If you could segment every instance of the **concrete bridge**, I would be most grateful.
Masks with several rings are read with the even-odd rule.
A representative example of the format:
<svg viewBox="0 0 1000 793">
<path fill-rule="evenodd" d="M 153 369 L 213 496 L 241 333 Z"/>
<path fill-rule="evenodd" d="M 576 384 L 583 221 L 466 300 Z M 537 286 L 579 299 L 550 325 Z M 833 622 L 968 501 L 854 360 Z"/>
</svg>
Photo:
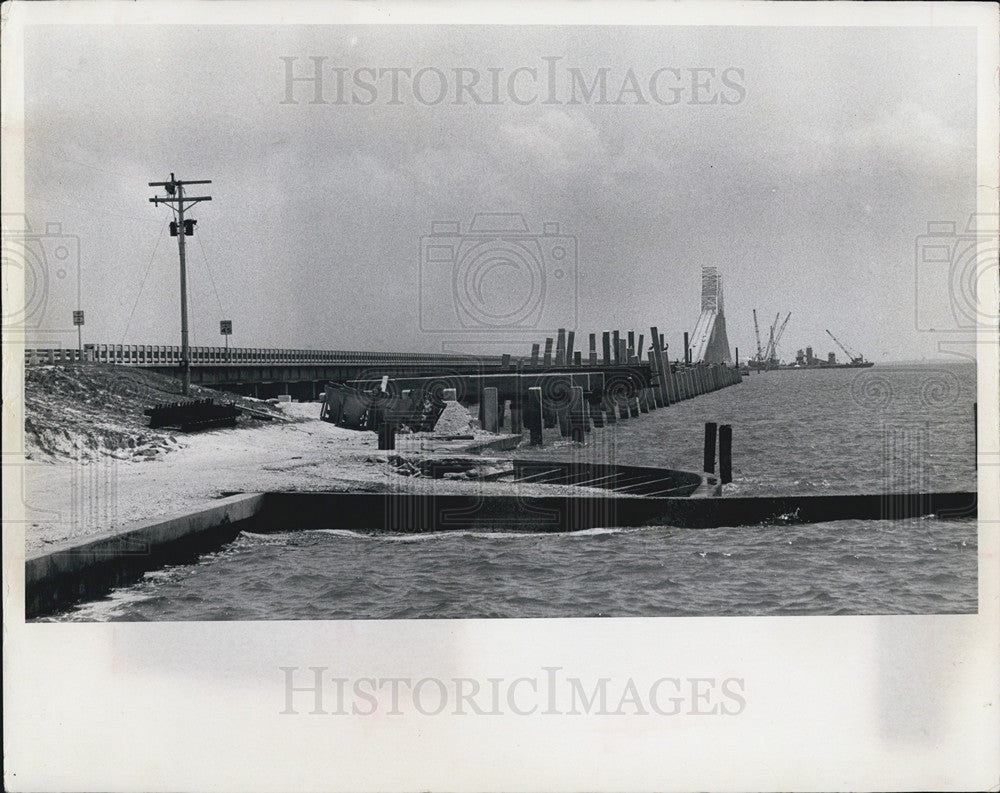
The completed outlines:
<svg viewBox="0 0 1000 793">
<path fill-rule="evenodd" d="M 585 360 L 563 354 L 523 357 L 292 349 L 190 347 L 191 382 L 225 391 L 264 398 L 287 394 L 297 399 L 317 399 L 327 383 L 375 384 L 386 375 L 402 388 L 432 381 L 444 387 L 454 387 L 468 401 L 478 400 L 483 387 L 501 385 L 501 392 L 519 392 L 536 385 L 558 392 L 562 384 L 582 385 L 590 398 L 597 399 L 610 392 L 643 405 L 662 406 L 741 381 L 736 369 L 720 365 L 669 363 L 664 354 L 651 350 L 645 360 L 630 349 L 630 355 L 615 356 L 607 352 L 601 361 L 593 354 Z M 138 367 L 176 378 L 181 374 L 181 348 L 175 345 L 85 345 L 82 354 L 76 349 L 25 349 L 25 363 L 29 365 L 93 362 L 104 365 Z"/>
</svg>

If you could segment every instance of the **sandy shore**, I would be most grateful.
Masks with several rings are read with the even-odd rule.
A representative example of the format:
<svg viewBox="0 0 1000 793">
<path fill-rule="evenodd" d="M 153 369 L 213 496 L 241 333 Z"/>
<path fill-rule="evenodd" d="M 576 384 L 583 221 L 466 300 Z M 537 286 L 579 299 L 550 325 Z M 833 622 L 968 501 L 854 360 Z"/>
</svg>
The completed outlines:
<svg viewBox="0 0 1000 793">
<path fill-rule="evenodd" d="M 27 507 L 26 550 L 29 554 L 56 542 L 102 534 L 133 521 L 179 513 L 231 493 L 279 490 L 410 492 L 482 492 L 535 494 L 580 493 L 580 488 L 455 479 L 440 480 L 402 475 L 387 459 L 393 454 L 407 457 L 462 456 L 471 442 L 441 440 L 430 434 L 398 435 L 396 452 L 378 452 L 376 434 L 349 430 L 319 420 L 320 403 L 289 403 L 281 406 L 294 421 L 178 435 L 175 449 L 148 459 L 118 459 L 109 455 L 91 462 L 62 461 L 30 463 L 25 469 L 25 500 Z M 501 465 L 512 453 L 485 454 Z M 476 432 L 478 440 L 495 437 Z"/>
</svg>

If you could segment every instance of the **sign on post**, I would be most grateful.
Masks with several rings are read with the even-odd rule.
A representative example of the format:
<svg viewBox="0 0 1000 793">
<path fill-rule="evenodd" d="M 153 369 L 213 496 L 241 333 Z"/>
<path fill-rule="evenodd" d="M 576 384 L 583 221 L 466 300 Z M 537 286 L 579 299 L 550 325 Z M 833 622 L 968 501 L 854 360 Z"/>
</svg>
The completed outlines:
<svg viewBox="0 0 1000 793">
<path fill-rule="evenodd" d="M 232 320 L 220 320 L 220 334 L 227 336 L 232 334 Z"/>
<path fill-rule="evenodd" d="M 80 326 L 84 325 L 84 310 L 73 310 L 73 322 L 74 326 Z"/>
</svg>

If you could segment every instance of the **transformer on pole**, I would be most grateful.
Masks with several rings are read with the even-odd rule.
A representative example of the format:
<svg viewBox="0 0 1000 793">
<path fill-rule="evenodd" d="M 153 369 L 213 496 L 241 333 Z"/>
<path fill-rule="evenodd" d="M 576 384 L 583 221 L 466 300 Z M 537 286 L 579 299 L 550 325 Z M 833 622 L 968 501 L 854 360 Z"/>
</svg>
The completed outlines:
<svg viewBox="0 0 1000 793">
<path fill-rule="evenodd" d="M 200 196 L 188 197 L 183 194 L 185 185 L 204 184 L 211 184 L 211 180 L 177 180 L 172 172 L 168 182 L 148 182 L 149 187 L 163 187 L 168 195 L 164 197 L 156 196 L 148 200 L 156 205 L 160 203 L 168 204 L 175 213 L 176 219 L 170 223 L 170 234 L 178 237 L 180 268 L 181 313 L 181 362 L 183 395 L 188 395 L 190 388 L 190 354 L 187 309 L 187 294 L 185 248 L 185 236 L 193 236 L 196 220 L 185 219 L 184 212 L 198 202 L 212 200 L 210 196 Z"/>
</svg>

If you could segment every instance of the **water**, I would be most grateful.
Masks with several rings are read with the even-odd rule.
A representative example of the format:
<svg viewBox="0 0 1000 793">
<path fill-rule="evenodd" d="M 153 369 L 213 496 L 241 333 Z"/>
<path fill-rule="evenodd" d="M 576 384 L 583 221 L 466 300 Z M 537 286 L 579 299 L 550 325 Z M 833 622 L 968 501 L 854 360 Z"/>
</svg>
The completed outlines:
<svg viewBox="0 0 1000 793">
<path fill-rule="evenodd" d="M 339 530 L 243 534 L 226 547 L 193 563 L 150 572 L 139 583 L 53 618 L 62 620 L 365 619 L 501 617 L 964 613 L 977 611 L 977 526 L 975 520 L 923 518 L 898 521 L 836 521 L 814 524 L 698 530 L 672 528 L 598 529 L 565 534 L 498 534 L 459 532 L 412 536 L 363 534 Z M 583 449 L 561 442 L 536 455 L 700 469 L 703 422 L 713 420 L 734 425 L 734 494 L 855 493 L 975 489 L 973 418 L 975 369 L 969 365 L 818 372 L 775 372 L 748 377 L 743 384 L 592 433 Z"/>
</svg>

